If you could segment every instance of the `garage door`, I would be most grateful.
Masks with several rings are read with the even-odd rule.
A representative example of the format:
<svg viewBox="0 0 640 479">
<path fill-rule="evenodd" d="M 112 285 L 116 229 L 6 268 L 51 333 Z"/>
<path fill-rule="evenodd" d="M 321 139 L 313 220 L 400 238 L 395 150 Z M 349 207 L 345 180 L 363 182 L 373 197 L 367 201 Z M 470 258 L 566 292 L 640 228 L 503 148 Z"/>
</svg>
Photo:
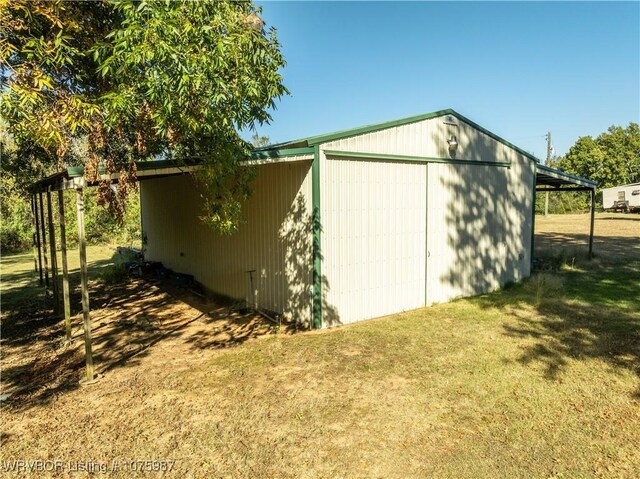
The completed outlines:
<svg viewBox="0 0 640 479">
<path fill-rule="evenodd" d="M 427 165 L 387 161 L 331 158 L 323 161 L 321 178 L 322 266 L 325 304 L 323 308 L 325 324 L 348 323 L 425 306 L 426 185 Z"/>
</svg>

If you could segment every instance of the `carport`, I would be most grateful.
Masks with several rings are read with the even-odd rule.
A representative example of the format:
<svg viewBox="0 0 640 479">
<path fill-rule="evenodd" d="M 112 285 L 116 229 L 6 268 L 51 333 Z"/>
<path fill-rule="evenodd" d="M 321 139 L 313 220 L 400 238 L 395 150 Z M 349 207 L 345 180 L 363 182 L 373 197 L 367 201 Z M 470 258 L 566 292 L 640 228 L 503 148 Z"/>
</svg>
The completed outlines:
<svg viewBox="0 0 640 479">
<path fill-rule="evenodd" d="M 589 245 L 588 254 L 589 258 L 593 258 L 593 247 L 595 204 L 595 194 L 597 183 L 587 179 L 573 175 L 567 173 L 539 163 L 536 167 L 536 192 L 590 192 L 590 222 Z M 533 246 L 534 238 L 533 227 L 532 232 L 532 252 Z M 535 220 L 535 210 L 532 218 Z M 535 197 L 533 204 L 535 209 Z"/>
<path fill-rule="evenodd" d="M 60 313 L 61 295 L 65 322 L 67 342 L 71 339 L 71 313 L 69 283 L 69 273 L 67 263 L 66 226 L 63 192 L 70 189 L 76 191 L 78 245 L 80 260 L 81 295 L 82 303 L 86 365 L 86 381 L 92 381 L 94 377 L 87 267 L 83 192 L 85 188 L 98 186 L 102 180 L 117 184 L 119 174 L 106 175 L 103 169 L 96 183 L 85 180 L 83 167 L 72 167 L 34 183 L 31 187 L 32 199 L 31 204 L 32 208 L 34 232 L 33 238 L 34 248 L 34 266 L 39 275 L 40 284 L 52 290 L 54 302 L 54 314 Z M 195 166 L 168 160 L 163 161 L 143 162 L 137 163 L 137 181 L 187 173 Z M 53 216 L 54 203 L 52 193 L 57 193 L 58 218 L 59 222 L 59 237 L 57 239 Z M 59 269 L 56 257 L 56 246 L 59 238 L 60 244 L 62 267 L 62 292 L 59 286 Z"/>
</svg>

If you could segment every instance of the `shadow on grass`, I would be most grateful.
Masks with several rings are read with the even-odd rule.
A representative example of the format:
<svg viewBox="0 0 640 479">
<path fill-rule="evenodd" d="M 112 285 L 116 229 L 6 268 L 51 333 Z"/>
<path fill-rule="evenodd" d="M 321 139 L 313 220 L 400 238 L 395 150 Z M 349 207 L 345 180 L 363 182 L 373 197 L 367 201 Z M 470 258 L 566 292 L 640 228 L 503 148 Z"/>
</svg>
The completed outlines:
<svg viewBox="0 0 640 479">
<path fill-rule="evenodd" d="M 636 255 L 633 261 L 623 262 L 614 254 L 606 259 L 600 258 L 590 261 L 579 259 L 573 270 L 566 266 L 556 271 L 538 272 L 522 283 L 490 295 L 478 297 L 477 301 L 484 307 L 506 309 L 517 318 L 517 323 L 504 325 L 504 334 L 508 337 L 533 339 L 534 343 L 525 347 L 519 360 L 522 364 L 541 363 L 545 365 L 545 377 L 550 380 L 559 380 L 571 361 L 589 359 L 599 359 L 614 369 L 630 371 L 640 378 L 640 255 Z M 521 312 L 524 308 L 532 309 L 538 314 L 532 315 Z M 635 393 L 635 397 L 640 398 L 640 388 Z"/>
<path fill-rule="evenodd" d="M 635 221 L 640 222 L 640 214 L 620 214 L 619 216 L 615 217 L 606 217 L 598 218 L 598 221 L 617 221 L 621 220 L 630 221 Z"/>
<path fill-rule="evenodd" d="M 90 281 L 91 329 L 96 372 L 101 375 L 119 368 L 136 367 L 157 348 L 163 348 L 166 341 L 180 339 L 185 348 L 175 349 L 177 343 L 172 343 L 166 353 L 177 355 L 190 351 L 228 348 L 265 334 L 274 333 L 277 325 L 258 314 L 246 311 L 235 311 L 219 298 L 206 297 L 193 290 L 192 286 L 166 278 L 147 277 L 143 278 L 127 278 L 119 284 L 108 285 L 101 281 Z M 2 278 L 14 285 L 3 296 L 2 345 L 9 354 L 20 360 L 3 364 L 3 391 L 13 394 L 5 403 L 14 411 L 24 411 L 38 405 L 46 404 L 60 395 L 77 389 L 85 367 L 84 346 L 78 271 L 70 275 L 72 290 L 72 344 L 64 346 L 65 333 L 63 319 L 52 314 L 53 302 L 51 297 L 46 297 L 36 275 L 23 270 Z M 95 279 L 108 272 L 109 267 L 120 262 L 115 254 L 111 259 L 89 262 L 90 278 Z M 295 326 L 283 322 L 277 330 L 285 332 L 295 332 Z"/>
<path fill-rule="evenodd" d="M 54 301 L 50 292 L 45 293 L 45 288 L 39 284 L 37 273 L 32 270 L 3 274 L 2 280 L 4 284 L 2 294 L 2 344 L 6 347 L 13 347 L 23 345 L 34 341 L 53 339 L 51 333 L 45 332 L 47 328 L 60 321 L 60 317 L 52 314 Z M 78 270 L 69 273 L 70 289 L 71 314 L 75 315 L 81 311 L 80 296 L 80 274 Z M 89 262 L 89 271 L 90 279 L 95 279 L 108 267 L 113 264 L 113 259 L 109 259 Z M 63 339 L 64 331 L 52 334 Z M 11 260 L 3 258 L 3 267 Z"/>
<path fill-rule="evenodd" d="M 589 239 L 589 234 L 547 233 L 537 233 L 535 242 L 536 257 L 562 256 L 569 260 L 572 256 L 579 258 L 586 258 Z M 634 262 L 640 260 L 640 224 L 637 237 L 629 236 L 594 236 L 593 250 L 595 257 L 607 264 L 620 264 L 627 261 Z M 597 221 L 604 221 L 600 217 Z"/>
<path fill-rule="evenodd" d="M 18 398 L 21 407 L 26 405 L 31 406 L 48 401 L 60 394 L 77 388 L 84 362 L 84 358 L 78 349 L 61 347 L 65 336 L 64 326 L 60 316 L 53 314 L 54 301 L 51 293 L 45 291 L 45 287 L 39 284 L 39 274 L 32 269 L 32 258 L 28 253 L 2 258 L 3 275 L 2 280 L 2 325 L 3 371 L 2 384 L 3 392 L 11 392 L 9 403 Z M 80 298 L 80 271 L 70 271 L 70 281 L 72 316 L 81 311 Z M 113 263 L 113 258 L 89 262 L 89 278 L 94 279 Z M 21 263 L 29 266 L 14 272 L 12 267 Z M 28 402 L 20 401 L 28 397 Z"/>
</svg>

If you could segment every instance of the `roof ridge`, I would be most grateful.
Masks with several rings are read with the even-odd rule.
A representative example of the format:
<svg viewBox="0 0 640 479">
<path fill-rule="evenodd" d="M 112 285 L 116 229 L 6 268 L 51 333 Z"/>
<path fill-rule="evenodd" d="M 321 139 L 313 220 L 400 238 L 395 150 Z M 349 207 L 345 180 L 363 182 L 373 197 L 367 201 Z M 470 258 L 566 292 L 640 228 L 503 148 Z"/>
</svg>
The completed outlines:
<svg viewBox="0 0 640 479">
<path fill-rule="evenodd" d="M 448 115 L 452 115 L 497 141 L 515 150 L 526 157 L 539 164 L 543 162 L 530 153 L 490 131 L 464 116 L 451 108 L 401 118 L 384 122 L 371 124 L 358 127 L 340 130 L 329 133 L 305 137 L 290 141 L 273 144 L 258 149 L 255 151 L 264 151 L 276 149 L 284 150 L 288 148 L 307 147 L 336 140 L 395 127 Z"/>
<path fill-rule="evenodd" d="M 396 126 L 408 124 L 450 114 L 458 115 L 453 109 L 449 109 L 440 110 L 399 118 L 392 120 L 339 130 L 327 133 L 308 136 L 289 141 L 282 142 L 269 145 L 256 149 L 256 151 L 262 151 L 274 149 L 282 149 L 287 146 L 293 147 L 303 142 L 307 146 L 312 146 L 316 144 L 323 143 L 331 140 L 327 138 L 339 139 L 354 136 L 368 132 L 378 131 Z"/>
</svg>

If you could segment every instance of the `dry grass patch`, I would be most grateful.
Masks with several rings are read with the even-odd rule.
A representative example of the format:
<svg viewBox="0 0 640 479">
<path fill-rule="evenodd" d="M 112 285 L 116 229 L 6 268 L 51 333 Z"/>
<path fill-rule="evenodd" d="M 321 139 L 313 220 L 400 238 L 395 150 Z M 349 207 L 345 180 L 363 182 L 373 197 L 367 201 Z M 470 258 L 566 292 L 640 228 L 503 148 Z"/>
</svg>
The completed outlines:
<svg viewBox="0 0 640 479">
<path fill-rule="evenodd" d="M 637 274 L 640 257 L 619 264 L 602 257 L 595 267 L 581 262 L 495 293 L 330 330 L 289 335 L 261 333 L 228 349 L 186 340 L 188 333 L 161 340 L 134 362 L 110 369 L 96 385 L 64 391 L 46 401 L 3 404 L 1 458 L 111 461 L 115 459 L 176 459 L 171 477 L 297 478 L 518 477 L 640 477 L 640 284 Z M 10 351 L 26 358 L 37 344 L 56 344 L 36 331 L 29 341 Z M 150 477 L 119 470 L 112 477 Z M 212 332 L 205 328 L 195 335 L 204 341 Z"/>
</svg>

